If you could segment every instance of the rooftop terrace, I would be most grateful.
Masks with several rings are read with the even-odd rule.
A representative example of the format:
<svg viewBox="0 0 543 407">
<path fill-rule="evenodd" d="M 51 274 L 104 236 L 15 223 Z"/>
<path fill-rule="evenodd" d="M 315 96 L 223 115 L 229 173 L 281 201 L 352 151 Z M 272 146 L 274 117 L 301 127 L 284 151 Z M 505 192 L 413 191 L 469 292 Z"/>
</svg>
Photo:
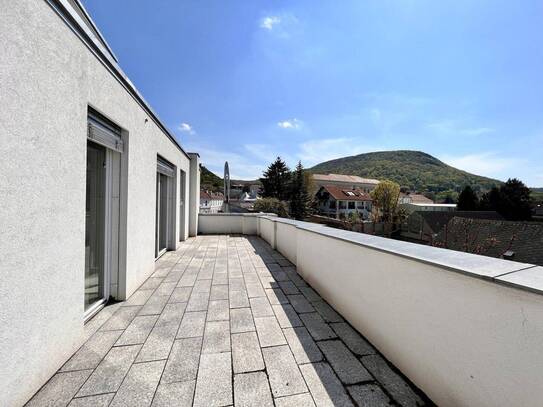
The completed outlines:
<svg viewBox="0 0 543 407">
<path fill-rule="evenodd" d="M 228 406 L 328 406 L 428 405 L 432 403 L 406 379 L 362 336 L 348 323 L 301 278 L 293 264 L 257 236 L 209 235 L 197 237 L 182 243 L 178 251 L 166 253 L 156 264 L 156 272 L 125 302 L 108 306 L 86 325 L 88 340 L 29 402 L 28 406 Z"/>
</svg>

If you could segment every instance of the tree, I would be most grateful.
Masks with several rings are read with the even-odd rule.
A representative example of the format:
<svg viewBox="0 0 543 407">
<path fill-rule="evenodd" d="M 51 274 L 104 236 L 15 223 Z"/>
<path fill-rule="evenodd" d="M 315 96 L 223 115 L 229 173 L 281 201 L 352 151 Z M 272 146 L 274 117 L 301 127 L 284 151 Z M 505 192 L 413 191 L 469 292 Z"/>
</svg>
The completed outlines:
<svg viewBox="0 0 543 407">
<path fill-rule="evenodd" d="M 288 212 L 286 203 L 275 198 L 263 198 L 257 200 L 254 205 L 254 209 L 256 212 L 271 213 L 276 214 L 281 217 L 288 217 Z"/>
<path fill-rule="evenodd" d="M 531 206 L 530 189 L 522 182 L 515 178 L 510 179 L 498 189 L 495 187 L 483 195 L 481 202 L 482 209 L 487 210 L 494 210 L 498 212 L 508 220 L 531 220 Z"/>
<path fill-rule="evenodd" d="M 288 200 L 289 190 L 290 172 L 285 162 L 279 157 L 266 169 L 261 180 L 263 187 L 263 197 L 267 197 L 276 198 L 282 201 Z"/>
<path fill-rule="evenodd" d="M 290 216 L 298 220 L 303 220 L 307 215 L 310 201 L 307 189 L 307 186 L 304 175 L 304 170 L 300 161 L 296 167 L 296 168 L 291 177 L 290 194 Z"/>
<path fill-rule="evenodd" d="M 386 180 L 380 182 L 377 186 L 371 193 L 374 208 L 377 210 L 377 218 L 385 222 L 393 222 L 398 208 L 398 201 L 400 193 L 400 186 L 396 183 L 390 180 Z"/>
<path fill-rule="evenodd" d="M 474 211 L 479 209 L 479 199 L 474 191 L 470 185 L 466 185 L 459 195 L 457 203 L 457 209 L 465 211 Z"/>
<path fill-rule="evenodd" d="M 251 193 L 249 184 L 244 184 L 242 188 L 242 192 L 245 193 Z"/>
</svg>

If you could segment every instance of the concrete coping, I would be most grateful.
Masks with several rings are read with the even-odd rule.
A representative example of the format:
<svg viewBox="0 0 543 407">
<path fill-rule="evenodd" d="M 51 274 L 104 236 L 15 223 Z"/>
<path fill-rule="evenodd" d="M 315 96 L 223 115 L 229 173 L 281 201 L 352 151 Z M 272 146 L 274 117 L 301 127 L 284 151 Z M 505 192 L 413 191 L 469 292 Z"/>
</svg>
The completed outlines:
<svg viewBox="0 0 543 407">
<path fill-rule="evenodd" d="M 204 217 L 211 216 L 215 216 L 217 217 L 222 216 L 226 216 L 257 217 L 268 217 L 272 218 L 277 216 L 276 214 L 254 213 L 200 213 L 199 216 L 206 216 Z"/>
<path fill-rule="evenodd" d="M 428 246 L 360 233 L 333 228 L 319 224 L 278 217 L 274 214 L 260 214 L 215 214 L 211 215 L 253 216 L 279 223 L 287 224 L 302 230 L 391 254 L 432 265 L 437 265 L 443 268 L 470 276 L 538 293 L 543 295 L 543 267 L 534 265 L 489 257 L 447 249 Z"/>
</svg>

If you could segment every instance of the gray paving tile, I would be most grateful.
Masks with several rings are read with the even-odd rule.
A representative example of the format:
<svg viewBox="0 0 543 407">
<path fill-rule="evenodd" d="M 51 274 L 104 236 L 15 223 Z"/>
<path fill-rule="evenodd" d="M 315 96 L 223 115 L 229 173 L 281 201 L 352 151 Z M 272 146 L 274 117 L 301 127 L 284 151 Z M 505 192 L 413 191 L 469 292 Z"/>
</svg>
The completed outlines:
<svg viewBox="0 0 543 407">
<path fill-rule="evenodd" d="M 169 303 L 184 302 L 188 302 L 191 292 L 192 288 L 190 287 L 178 287 L 173 290 L 171 297 L 170 295 Z"/>
<path fill-rule="evenodd" d="M 163 383 L 170 383 L 180 381 L 188 381 L 196 379 L 199 362 L 202 343 L 202 338 L 200 337 L 193 338 L 179 339 L 174 342 L 163 373 L 161 381 Z"/>
<path fill-rule="evenodd" d="M 203 311 L 207 310 L 208 306 L 208 302 L 210 294 L 209 292 L 195 292 L 193 291 L 189 299 L 187 306 L 186 311 L 190 312 L 197 311 Z"/>
<path fill-rule="evenodd" d="M 390 406 L 390 401 L 389 397 L 385 394 L 379 386 L 375 384 L 370 383 L 368 384 L 356 385 L 348 387 L 348 391 L 353 399 L 359 406 L 364 407 L 386 407 Z"/>
<path fill-rule="evenodd" d="M 239 374 L 234 376 L 234 399 L 236 407 L 251 407 L 255 406 L 270 407 L 274 406 L 266 374 L 263 372 Z"/>
<path fill-rule="evenodd" d="M 246 290 L 245 285 L 244 279 L 242 278 L 231 278 L 231 275 L 228 281 L 229 289 L 229 290 L 234 291 L 242 291 Z"/>
<path fill-rule="evenodd" d="M 169 298 L 168 296 L 159 295 L 155 290 L 155 293 L 150 297 L 146 303 L 142 308 L 139 313 L 139 315 L 149 315 L 160 314 L 164 308 Z"/>
<path fill-rule="evenodd" d="M 256 327 L 255 329 L 252 313 L 250 308 L 239 308 L 235 309 L 230 309 L 230 324 L 232 333 L 237 333 L 244 332 L 255 331 Z"/>
<path fill-rule="evenodd" d="M 197 275 L 193 273 L 188 273 L 188 271 L 185 271 L 185 272 L 180 279 L 177 285 L 177 287 L 193 287 L 196 281 Z"/>
<path fill-rule="evenodd" d="M 213 300 L 209 302 L 207 318 L 208 321 L 216 321 L 229 320 L 229 300 Z"/>
<path fill-rule="evenodd" d="M 250 284 L 246 284 L 248 297 L 251 298 L 261 297 L 265 297 L 266 295 L 262 286 L 260 283 L 248 283 Z"/>
<path fill-rule="evenodd" d="M 400 405 L 405 406 L 415 406 L 424 404 L 420 398 L 411 388 L 402 377 L 392 370 L 386 361 L 379 355 L 369 355 L 361 357 L 361 360 L 364 365 L 373 375 L 377 380 Z"/>
<path fill-rule="evenodd" d="M 55 406 L 66 406 L 81 386 L 88 378 L 91 374 L 93 370 L 82 370 L 70 372 L 60 373 L 55 374 L 33 397 L 26 405 L 30 407 Z"/>
<path fill-rule="evenodd" d="M 68 407 L 108 407 L 111 401 L 115 395 L 114 393 L 104 394 L 98 395 L 79 398 L 75 398 L 69 403 Z"/>
<path fill-rule="evenodd" d="M 139 344 L 143 344 L 154 326 L 158 317 L 157 315 L 151 315 L 147 316 L 136 316 L 127 328 L 122 334 L 115 344 L 117 346 L 121 346 Z"/>
<path fill-rule="evenodd" d="M 289 347 L 286 345 L 282 346 L 264 348 L 262 351 L 268 374 L 273 396 L 278 397 L 307 392 L 307 387 Z"/>
<path fill-rule="evenodd" d="M 271 288 L 265 290 L 267 296 L 269 301 L 272 305 L 286 304 L 289 302 L 287 298 L 280 288 Z"/>
<path fill-rule="evenodd" d="M 321 301 L 323 300 L 317 292 L 310 287 L 300 287 L 299 289 L 302 293 L 307 299 L 308 301 L 312 302 Z"/>
<path fill-rule="evenodd" d="M 240 308 L 249 307 L 249 300 L 246 291 L 236 291 L 230 290 L 229 293 L 230 308 Z"/>
<path fill-rule="evenodd" d="M 142 289 L 140 288 L 130 296 L 128 300 L 121 304 L 121 306 L 125 306 L 144 305 L 145 303 L 153 293 L 155 289 Z"/>
<path fill-rule="evenodd" d="M 271 273 L 273 277 L 277 282 L 284 281 L 289 281 L 289 279 L 288 274 L 281 270 L 272 270 Z"/>
<path fill-rule="evenodd" d="M 346 384 L 352 384 L 365 381 L 369 381 L 373 379 L 369 373 L 360 362 L 341 341 L 337 340 L 331 341 L 323 341 L 318 343 L 318 345 L 342 382 Z"/>
<path fill-rule="evenodd" d="M 284 304 L 280 305 L 276 305 L 272 306 L 274 312 L 277 319 L 279 323 L 282 328 L 292 327 L 303 326 L 302 322 L 292 306 L 288 304 Z"/>
<path fill-rule="evenodd" d="M 207 311 L 199 311 L 197 312 L 185 312 L 180 326 L 176 338 L 186 338 L 203 336 L 204 332 Z"/>
<path fill-rule="evenodd" d="M 345 343 L 350 350 L 357 355 L 364 355 L 375 354 L 376 352 L 374 348 L 355 330 L 347 323 L 334 323 L 330 325 L 337 334 L 341 340 Z"/>
<path fill-rule="evenodd" d="M 157 288 L 162 282 L 164 278 L 156 278 L 150 277 L 140 286 L 139 290 L 153 290 Z"/>
<path fill-rule="evenodd" d="M 262 285 L 264 289 L 268 289 L 279 288 L 278 282 L 275 280 L 273 276 L 269 275 L 262 275 L 259 277 Z"/>
<path fill-rule="evenodd" d="M 121 330 L 126 329 L 136 315 L 140 310 L 142 306 L 131 306 L 129 307 L 121 307 L 112 315 L 110 319 L 105 322 L 100 329 L 101 331 L 110 330 Z"/>
<path fill-rule="evenodd" d="M 299 291 L 295 284 L 291 281 L 282 281 L 278 283 L 280 288 L 281 288 L 286 295 L 299 294 Z"/>
<path fill-rule="evenodd" d="M 142 348 L 139 355 L 138 354 L 137 362 L 141 362 L 159 360 L 167 358 L 172 346 L 178 329 L 178 325 L 160 325 L 153 328 Z"/>
<path fill-rule="evenodd" d="M 320 340 L 331 339 L 337 337 L 335 333 L 324 321 L 321 316 L 317 313 L 309 313 L 305 314 L 300 314 L 300 317 L 310 333 L 315 340 Z"/>
<path fill-rule="evenodd" d="M 283 329 L 283 331 L 291 350 L 298 364 L 321 361 L 323 357 L 321 352 L 309 333 L 305 327 L 298 327 L 296 328 L 289 328 Z"/>
<path fill-rule="evenodd" d="M 203 342 L 202 353 L 212 353 L 229 352 L 231 351 L 230 334 L 230 326 L 229 321 L 214 321 L 206 323 Z"/>
<path fill-rule="evenodd" d="M 301 394 L 283 397 L 277 398 L 275 400 L 275 406 L 278 407 L 316 407 L 312 397 L 309 392 Z"/>
<path fill-rule="evenodd" d="M 301 371 L 317 407 L 354 406 L 341 383 L 335 375 L 329 365 L 323 362 L 308 364 L 299 366 Z"/>
<path fill-rule="evenodd" d="M 228 279 L 227 272 L 218 272 L 216 270 L 213 276 L 212 285 L 223 285 L 228 284 Z"/>
<path fill-rule="evenodd" d="M 98 331 L 86 342 L 82 346 L 64 365 L 61 369 L 61 371 L 79 370 L 90 369 L 94 369 L 108 352 L 115 342 L 124 331 Z"/>
<path fill-rule="evenodd" d="M 166 296 L 170 296 L 175 288 L 176 288 L 176 283 L 174 282 L 164 282 L 158 286 L 155 292 L 156 295 Z"/>
<path fill-rule="evenodd" d="M 201 354 L 200 366 L 196 386 L 194 401 L 194 407 L 225 406 L 233 403 L 232 386 L 231 355 L 229 351 L 223 353 L 207 354 Z"/>
<path fill-rule="evenodd" d="M 242 373 L 256 371 L 264 369 L 264 363 L 261 352 L 258 338 L 255 332 L 247 332 L 243 333 L 233 334 L 231 338 L 232 342 L 232 351 L 233 369 L 234 373 Z"/>
<path fill-rule="evenodd" d="M 250 304 L 254 318 L 255 317 L 275 316 L 273 310 L 267 298 L 268 297 L 260 297 L 258 298 L 250 298 Z"/>
<path fill-rule="evenodd" d="M 254 318 L 256 328 L 261 347 L 266 347 L 273 346 L 282 345 L 287 343 L 282 331 L 275 317 L 271 317 Z"/>
<path fill-rule="evenodd" d="M 223 285 L 213 285 L 211 288 L 210 300 L 228 300 L 229 298 L 229 286 L 225 284 Z"/>
<path fill-rule="evenodd" d="M 327 322 L 342 322 L 344 321 L 342 317 L 327 303 L 323 301 L 314 301 L 312 304 L 316 310 L 323 318 Z"/>
<path fill-rule="evenodd" d="M 169 407 L 173 406 L 184 407 L 188 407 L 192 406 L 193 397 L 195 385 L 195 379 L 190 381 L 171 383 L 162 383 L 158 386 L 152 405 L 154 407 Z"/>
<path fill-rule="evenodd" d="M 123 406 L 143 407 L 150 406 L 161 376 L 165 361 L 156 361 L 152 362 L 140 363 L 132 365 L 126 377 L 111 403 L 110 407 L 125 407 Z"/>
<path fill-rule="evenodd" d="M 255 272 L 246 272 L 248 273 L 244 273 L 244 279 L 245 283 L 257 283 L 259 282 L 259 278 L 257 273 Z"/>
<path fill-rule="evenodd" d="M 288 299 L 291 304 L 296 311 L 296 312 L 301 313 L 305 313 L 314 312 L 315 310 L 308 300 L 301 294 L 294 294 L 296 295 L 291 295 L 287 296 Z"/>
<path fill-rule="evenodd" d="M 160 326 L 161 325 L 166 325 L 173 324 L 178 326 L 181 322 L 187 303 L 168 303 L 164 308 L 164 309 L 158 318 L 156 325 Z"/>
<path fill-rule="evenodd" d="M 211 280 L 197 280 L 194 285 L 193 288 L 193 292 L 200 292 L 209 293 L 211 288 Z"/>
<path fill-rule="evenodd" d="M 113 347 L 78 392 L 78 397 L 106 393 L 116 392 L 120 386 L 126 374 L 141 348 L 141 345 L 131 345 L 133 346 Z"/>
</svg>

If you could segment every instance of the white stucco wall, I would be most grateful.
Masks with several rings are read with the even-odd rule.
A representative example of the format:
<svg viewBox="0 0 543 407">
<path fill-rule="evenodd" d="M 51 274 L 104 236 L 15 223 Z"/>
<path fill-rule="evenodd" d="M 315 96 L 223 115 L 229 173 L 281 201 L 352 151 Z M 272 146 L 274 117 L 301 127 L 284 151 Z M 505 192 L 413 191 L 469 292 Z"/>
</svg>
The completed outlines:
<svg viewBox="0 0 543 407">
<path fill-rule="evenodd" d="M 0 357 L 1 405 L 19 405 L 28 399 L 81 344 L 83 328 L 87 106 L 92 106 L 128 132 L 126 210 L 126 282 L 120 288 L 120 298 L 128 296 L 150 275 L 154 267 L 156 162 L 158 153 L 187 174 L 185 196 L 189 196 L 189 160 L 164 133 L 147 113 L 45 1 L 19 0 L 3 5 L 0 15 L 0 141 L 0 223 L 2 231 L 0 242 Z M 188 235 L 188 221 L 184 230 L 179 230 L 179 205 L 176 201 L 176 242 Z M 185 205 L 187 219 L 189 207 Z"/>
<path fill-rule="evenodd" d="M 279 218 L 260 217 L 261 237 L 269 242 L 277 241 L 277 250 L 294 263 L 292 249 L 296 247 L 297 272 L 347 320 L 362 333 L 397 367 L 440 406 L 540 406 L 543 395 L 543 351 L 543 267 L 420 245 Z"/>
</svg>

